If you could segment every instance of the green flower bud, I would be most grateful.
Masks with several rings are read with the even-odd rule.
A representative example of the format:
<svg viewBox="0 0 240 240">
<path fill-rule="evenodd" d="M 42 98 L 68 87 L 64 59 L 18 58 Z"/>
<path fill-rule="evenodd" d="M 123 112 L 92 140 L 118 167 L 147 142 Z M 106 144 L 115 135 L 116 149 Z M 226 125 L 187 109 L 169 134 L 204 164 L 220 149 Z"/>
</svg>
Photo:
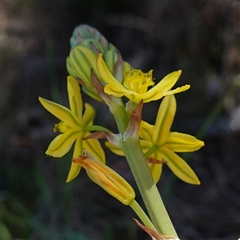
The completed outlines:
<svg viewBox="0 0 240 240">
<path fill-rule="evenodd" d="M 97 96 L 97 92 L 92 82 L 91 75 L 91 70 L 92 68 L 96 76 L 100 81 L 102 80 L 99 75 L 97 70 L 96 63 L 97 56 L 101 53 L 102 54 L 108 68 L 115 78 L 121 83 L 123 82 L 124 74 L 125 70 L 131 69 L 131 66 L 127 63 L 123 61 L 120 53 L 114 45 L 108 43 L 106 39 L 95 29 L 87 25 L 81 25 L 76 27 L 70 40 L 71 45 L 72 49 L 68 58 L 67 59 L 67 69 L 69 74 L 79 80 L 83 86 L 83 91 L 96 100 L 100 100 L 101 98 Z"/>
<path fill-rule="evenodd" d="M 81 44 L 86 40 L 92 39 L 95 41 L 99 42 L 104 52 L 108 47 L 108 42 L 102 34 L 97 30 L 89 25 L 83 24 L 84 25 L 80 25 L 74 29 L 73 34 L 70 40 L 71 49 L 79 45 L 83 45 Z"/>
<path fill-rule="evenodd" d="M 92 83 L 91 76 L 91 70 L 92 68 L 97 75 L 96 62 L 96 56 L 97 56 L 93 51 L 86 47 L 81 45 L 76 47 L 70 52 L 69 58 L 68 56 L 67 61 L 67 71 L 68 69 L 70 75 L 74 77 L 79 78 L 89 87 L 94 87 Z"/>
</svg>

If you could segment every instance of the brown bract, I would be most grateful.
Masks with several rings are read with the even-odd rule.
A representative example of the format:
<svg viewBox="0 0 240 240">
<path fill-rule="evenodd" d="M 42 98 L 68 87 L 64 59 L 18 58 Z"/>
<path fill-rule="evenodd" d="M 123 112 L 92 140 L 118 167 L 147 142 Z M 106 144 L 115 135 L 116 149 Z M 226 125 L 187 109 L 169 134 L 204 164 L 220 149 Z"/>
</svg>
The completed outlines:
<svg viewBox="0 0 240 240">
<path fill-rule="evenodd" d="M 129 138 L 127 137 L 135 138 L 133 137 L 138 138 L 139 136 L 139 132 L 140 124 L 142 117 L 143 100 L 141 100 L 139 104 L 137 106 L 133 111 L 131 114 L 130 119 L 128 126 L 124 135 L 124 138 Z"/>
<path fill-rule="evenodd" d="M 150 237 L 151 235 L 152 240 L 180 240 L 180 239 L 174 236 L 167 236 L 159 233 L 154 230 L 151 229 L 147 227 L 142 224 L 137 220 L 134 217 L 133 219 L 139 227 L 143 229 Z"/>
<path fill-rule="evenodd" d="M 163 159 L 161 160 L 160 160 L 150 157 L 147 161 L 148 163 L 153 164 L 166 164 L 167 162 L 167 161 Z"/>
</svg>

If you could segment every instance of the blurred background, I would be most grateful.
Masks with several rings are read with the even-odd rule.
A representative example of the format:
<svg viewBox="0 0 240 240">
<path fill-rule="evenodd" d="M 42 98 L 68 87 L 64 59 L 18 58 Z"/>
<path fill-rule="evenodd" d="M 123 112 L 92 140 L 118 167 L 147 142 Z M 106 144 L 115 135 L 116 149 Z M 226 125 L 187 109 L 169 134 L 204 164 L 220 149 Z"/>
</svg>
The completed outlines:
<svg viewBox="0 0 240 240">
<path fill-rule="evenodd" d="M 144 0 L 134 1 L 126 0 L 118 1 L 102 0 L 56 1 L 24 1 L 1 1 L 1 147 L 1 180 L 0 203 L 1 210 L 0 239 L 5 240 L 17 239 L 50 240 L 94 240 L 151 239 L 136 226 L 132 219 L 135 215 L 131 209 L 118 202 L 89 180 L 84 171 L 72 182 L 65 183 L 71 160 L 71 153 L 60 159 L 45 157 L 45 151 L 55 135 L 52 129 L 57 120 L 42 107 L 38 101 L 38 95 L 68 106 L 66 86 L 66 61 L 70 48 L 69 40 L 75 27 L 80 24 L 86 23 L 96 28 L 112 43 L 119 49 L 124 59 L 134 67 L 147 71 L 153 69 L 154 78 L 158 81 L 167 74 L 175 70 L 182 69 L 183 73 L 176 86 L 191 84 L 191 89 L 184 93 L 176 95 L 178 107 L 172 130 L 194 135 L 205 142 L 205 146 L 198 152 L 183 155 L 200 178 L 201 186 L 191 186 L 175 178 L 166 166 L 158 186 L 173 222 L 181 239 L 196 240 L 235 240 L 240 237 L 240 87 L 240 1 L 221 1 L 208 0 L 188 1 L 158 1 Z M 121 174 L 135 187 L 134 181 L 124 159 L 116 156 L 106 150 L 108 164 Z M 110 128 L 115 128 L 112 117 L 108 115 L 106 106 L 97 103 L 97 114 L 95 123 L 100 124 L 104 123 Z M 153 123 L 160 102 L 155 102 L 144 105 L 144 119 Z M 96 103 L 84 94 L 84 100 L 94 105 Z M 138 193 L 138 202 L 143 203 Z"/>
</svg>

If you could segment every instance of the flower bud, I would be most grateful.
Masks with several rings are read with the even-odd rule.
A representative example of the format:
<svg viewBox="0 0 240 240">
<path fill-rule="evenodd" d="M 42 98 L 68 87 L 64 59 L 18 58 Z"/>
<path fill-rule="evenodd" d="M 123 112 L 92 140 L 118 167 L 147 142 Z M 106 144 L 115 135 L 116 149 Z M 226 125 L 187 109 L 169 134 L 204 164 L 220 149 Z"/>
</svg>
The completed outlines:
<svg viewBox="0 0 240 240">
<path fill-rule="evenodd" d="M 97 40 L 98 39 L 88 39 L 84 41 L 81 45 L 82 46 L 84 46 L 89 49 L 93 51 L 96 55 L 102 52 L 104 52 L 104 50 L 101 45 Z"/>
<path fill-rule="evenodd" d="M 102 34 L 96 29 L 88 25 L 84 24 L 77 26 L 74 30 L 72 36 L 70 40 L 70 44 L 72 49 L 77 46 L 80 45 L 86 40 L 92 39 L 93 40 L 99 42 L 103 51 L 107 50 L 108 46 L 108 42 Z"/>
<path fill-rule="evenodd" d="M 91 88 L 93 86 L 91 78 L 91 69 L 93 69 L 95 73 L 97 72 L 96 67 L 96 55 L 92 50 L 80 45 L 80 46 L 75 47 L 70 53 L 69 57 L 67 59 L 67 69 L 70 75 L 71 75 L 76 78 L 80 78 L 86 85 L 87 86 Z"/>
<path fill-rule="evenodd" d="M 124 71 L 131 69 L 131 66 L 127 63 L 123 61 L 121 55 L 114 45 L 108 43 L 108 41 L 95 29 L 87 25 L 81 25 L 76 27 L 70 40 L 70 43 L 72 48 L 68 58 L 67 59 L 67 69 L 69 74 L 79 80 L 83 86 L 83 91 L 91 97 L 101 102 L 101 98 L 98 95 L 96 90 L 92 82 L 91 73 L 92 68 L 96 76 L 100 81 L 102 80 L 99 75 L 96 66 L 96 61 L 97 57 L 101 52 L 108 68 L 115 78 L 121 83 L 122 83 L 124 76 Z"/>
<path fill-rule="evenodd" d="M 78 157 L 73 159 L 73 163 L 74 162 L 80 165 L 84 168 L 85 168 L 86 172 L 90 179 L 101 187 L 111 195 L 117 199 L 122 203 L 125 205 L 129 205 L 134 199 L 135 197 L 135 193 L 133 189 L 120 175 L 110 168 L 103 164 L 86 156 L 80 156 Z"/>
<path fill-rule="evenodd" d="M 105 62 L 108 67 L 110 71 L 113 75 L 120 83 L 123 81 L 124 73 L 124 67 L 122 58 L 118 50 L 113 48 L 106 51 L 105 51 L 103 56 L 105 60 Z"/>
</svg>

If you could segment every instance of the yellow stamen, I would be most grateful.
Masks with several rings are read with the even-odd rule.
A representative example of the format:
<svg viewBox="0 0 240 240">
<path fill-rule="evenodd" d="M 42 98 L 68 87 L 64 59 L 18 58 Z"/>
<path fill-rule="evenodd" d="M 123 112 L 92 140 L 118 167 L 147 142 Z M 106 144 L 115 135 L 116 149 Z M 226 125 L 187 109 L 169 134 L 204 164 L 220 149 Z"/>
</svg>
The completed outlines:
<svg viewBox="0 0 240 240">
<path fill-rule="evenodd" d="M 67 124 L 63 122 L 59 122 L 57 125 L 56 123 L 53 129 L 54 132 L 57 132 L 58 131 L 62 133 L 66 132 L 70 128 L 68 124 L 67 126 Z"/>
<path fill-rule="evenodd" d="M 125 74 L 125 78 L 123 84 L 124 86 L 130 90 L 131 90 L 140 94 L 146 93 L 148 89 L 149 86 L 153 86 L 154 84 L 152 77 L 152 74 L 153 70 L 151 70 L 147 73 L 143 73 L 141 70 L 135 69 L 131 71 L 127 71 Z"/>
</svg>

